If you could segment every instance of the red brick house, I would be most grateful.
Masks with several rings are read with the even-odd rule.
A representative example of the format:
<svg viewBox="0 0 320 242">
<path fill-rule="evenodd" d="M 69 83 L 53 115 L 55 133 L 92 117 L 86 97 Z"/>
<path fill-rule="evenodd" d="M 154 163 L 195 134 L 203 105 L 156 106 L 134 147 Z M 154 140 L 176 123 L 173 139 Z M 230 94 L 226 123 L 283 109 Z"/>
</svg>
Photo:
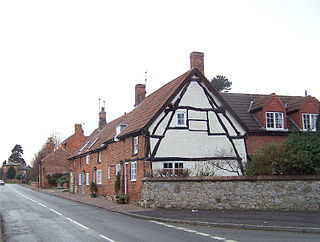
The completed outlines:
<svg viewBox="0 0 320 242">
<path fill-rule="evenodd" d="M 55 147 L 55 144 L 50 139 L 46 145 L 46 155 L 39 163 L 39 188 L 47 188 L 51 187 L 48 181 L 48 176 L 51 176 L 57 173 L 63 174 L 69 177 L 70 171 L 70 167 L 68 159 L 71 155 L 80 145 L 86 138 L 83 133 L 82 124 L 75 124 L 75 133 L 62 142 L 62 143 Z"/>
<path fill-rule="evenodd" d="M 246 125 L 247 132 L 246 145 L 248 155 L 252 155 L 261 144 L 272 142 L 281 143 L 289 133 L 296 131 L 305 131 L 309 130 L 314 131 L 316 130 L 316 122 L 319 111 L 319 102 L 316 98 L 309 96 L 285 96 L 273 94 L 269 95 L 251 94 L 227 93 L 220 93 L 223 97 Z"/>
</svg>

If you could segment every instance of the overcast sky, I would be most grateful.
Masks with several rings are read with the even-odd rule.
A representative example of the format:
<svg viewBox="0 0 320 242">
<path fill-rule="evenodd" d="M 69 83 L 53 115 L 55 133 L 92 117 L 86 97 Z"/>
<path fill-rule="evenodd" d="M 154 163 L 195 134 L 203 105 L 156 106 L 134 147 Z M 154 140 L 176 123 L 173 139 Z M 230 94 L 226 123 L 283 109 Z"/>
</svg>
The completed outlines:
<svg viewBox="0 0 320 242">
<path fill-rule="evenodd" d="M 205 52 L 205 76 L 210 79 L 217 75 L 225 75 L 233 83 L 231 92 L 292 95 L 304 95 L 306 89 L 308 94 L 320 99 L 320 69 L 319 65 L 320 53 L 320 0 L 269 0 L 263 1 L 253 0 L 163 1 L 105 1 L 57 0 L 53 1 L 39 0 L 1 0 L 0 5 L 0 113 L 0 164 L 9 157 L 15 144 L 20 144 L 24 151 L 23 157 L 29 164 L 34 156 L 52 133 L 58 133 L 61 138 L 65 139 L 74 133 L 74 123 L 82 123 L 87 136 L 98 126 L 99 98 L 106 101 L 107 122 L 134 108 L 134 85 L 143 82 L 147 70 L 147 95 L 189 69 L 189 56 L 192 51 Z"/>
</svg>

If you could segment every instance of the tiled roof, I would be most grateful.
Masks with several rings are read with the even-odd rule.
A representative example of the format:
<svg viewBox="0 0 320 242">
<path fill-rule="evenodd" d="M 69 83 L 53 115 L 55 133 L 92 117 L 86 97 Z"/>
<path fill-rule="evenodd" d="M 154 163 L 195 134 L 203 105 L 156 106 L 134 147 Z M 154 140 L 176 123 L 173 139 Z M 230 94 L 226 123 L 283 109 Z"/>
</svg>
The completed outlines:
<svg viewBox="0 0 320 242">
<path fill-rule="evenodd" d="M 139 131 L 145 128 L 165 105 L 168 100 L 172 97 L 186 79 L 191 75 L 193 70 L 190 70 L 168 83 L 163 86 L 148 96 L 144 98 L 142 102 L 130 112 L 112 121 L 107 123 L 102 130 L 96 129 L 84 142 L 80 147 L 78 151 L 73 154 L 72 157 L 85 154 L 91 151 L 99 149 L 103 147 L 103 143 L 110 141 L 112 141 L 116 133 L 116 129 L 118 125 L 122 124 L 126 124 L 128 126 L 117 136 L 120 138 L 125 136 Z"/>
<path fill-rule="evenodd" d="M 65 160 L 72 154 L 70 153 L 64 149 L 60 147 L 60 148 L 57 149 L 51 152 L 42 159 L 42 163 L 43 162 L 47 160 L 52 160 L 61 159 Z"/>
<path fill-rule="evenodd" d="M 270 96 L 275 94 L 268 95 L 256 94 L 229 93 L 220 93 L 229 105 L 244 123 L 247 127 L 249 131 L 254 132 L 264 131 L 265 130 L 260 124 L 254 116 L 252 111 L 261 109 L 266 101 L 270 98 Z M 278 95 L 281 101 L 287 108 L 287 112 L 292 112 L 298 110 L 301 105 L 304 101 L 306 97 L 300 96 L 288 96 Z M 287 128 L 290 130 L 297 130 L 296 126 L 292 122 L 292 121 L 289 117 L 287 120 Z M 253 101 L 252 105 L 250 106 L 251 101 Z M 315 100 L 319 103 L 317 99 L 313 98 Z M 249 113 L 249 108 L 251 109 Z"/>
</svg>

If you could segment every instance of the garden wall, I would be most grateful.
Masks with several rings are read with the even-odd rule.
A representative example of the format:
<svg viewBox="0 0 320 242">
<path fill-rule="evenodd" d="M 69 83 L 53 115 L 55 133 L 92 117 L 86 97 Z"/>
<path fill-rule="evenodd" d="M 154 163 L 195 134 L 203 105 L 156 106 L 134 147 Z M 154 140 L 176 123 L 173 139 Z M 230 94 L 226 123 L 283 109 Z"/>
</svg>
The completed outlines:
<svg viewBox="0 0 320 242">
<path fill-rule="evenodd" d="M 218 209 L 241 210 L 282 210 L 305 211 L 318 211 L 320 204 L 320 176 L 270 176 L 248 177 L 195 177 L 179 178 L 175 177 L 171 178 L 144 178 L 142 184 L 140 205 L 144 207 L 200 209 Z"/>
</svg>

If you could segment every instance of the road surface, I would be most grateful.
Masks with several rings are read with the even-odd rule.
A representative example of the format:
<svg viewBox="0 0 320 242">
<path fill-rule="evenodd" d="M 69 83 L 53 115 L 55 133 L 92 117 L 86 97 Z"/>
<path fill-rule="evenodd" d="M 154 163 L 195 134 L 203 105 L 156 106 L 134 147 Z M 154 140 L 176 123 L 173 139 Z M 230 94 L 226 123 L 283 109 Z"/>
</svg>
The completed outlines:
<svg viewBox="0 0 320 242">
<path fill-rule="evenodd" d="M 102 209 L 39 192 L 14 184 L 8 184 L 0 187 L 0 211 L 3 221 L 3 233 L 4 241 L 112 241 L 221 241 L 225 242 L 246 241 L 320 241 L 320 234 L 309 234 L 270 232 L 214 228 L 171 224 L 148 220 L 142 220 L 115 213 Z"/>
</svg>

